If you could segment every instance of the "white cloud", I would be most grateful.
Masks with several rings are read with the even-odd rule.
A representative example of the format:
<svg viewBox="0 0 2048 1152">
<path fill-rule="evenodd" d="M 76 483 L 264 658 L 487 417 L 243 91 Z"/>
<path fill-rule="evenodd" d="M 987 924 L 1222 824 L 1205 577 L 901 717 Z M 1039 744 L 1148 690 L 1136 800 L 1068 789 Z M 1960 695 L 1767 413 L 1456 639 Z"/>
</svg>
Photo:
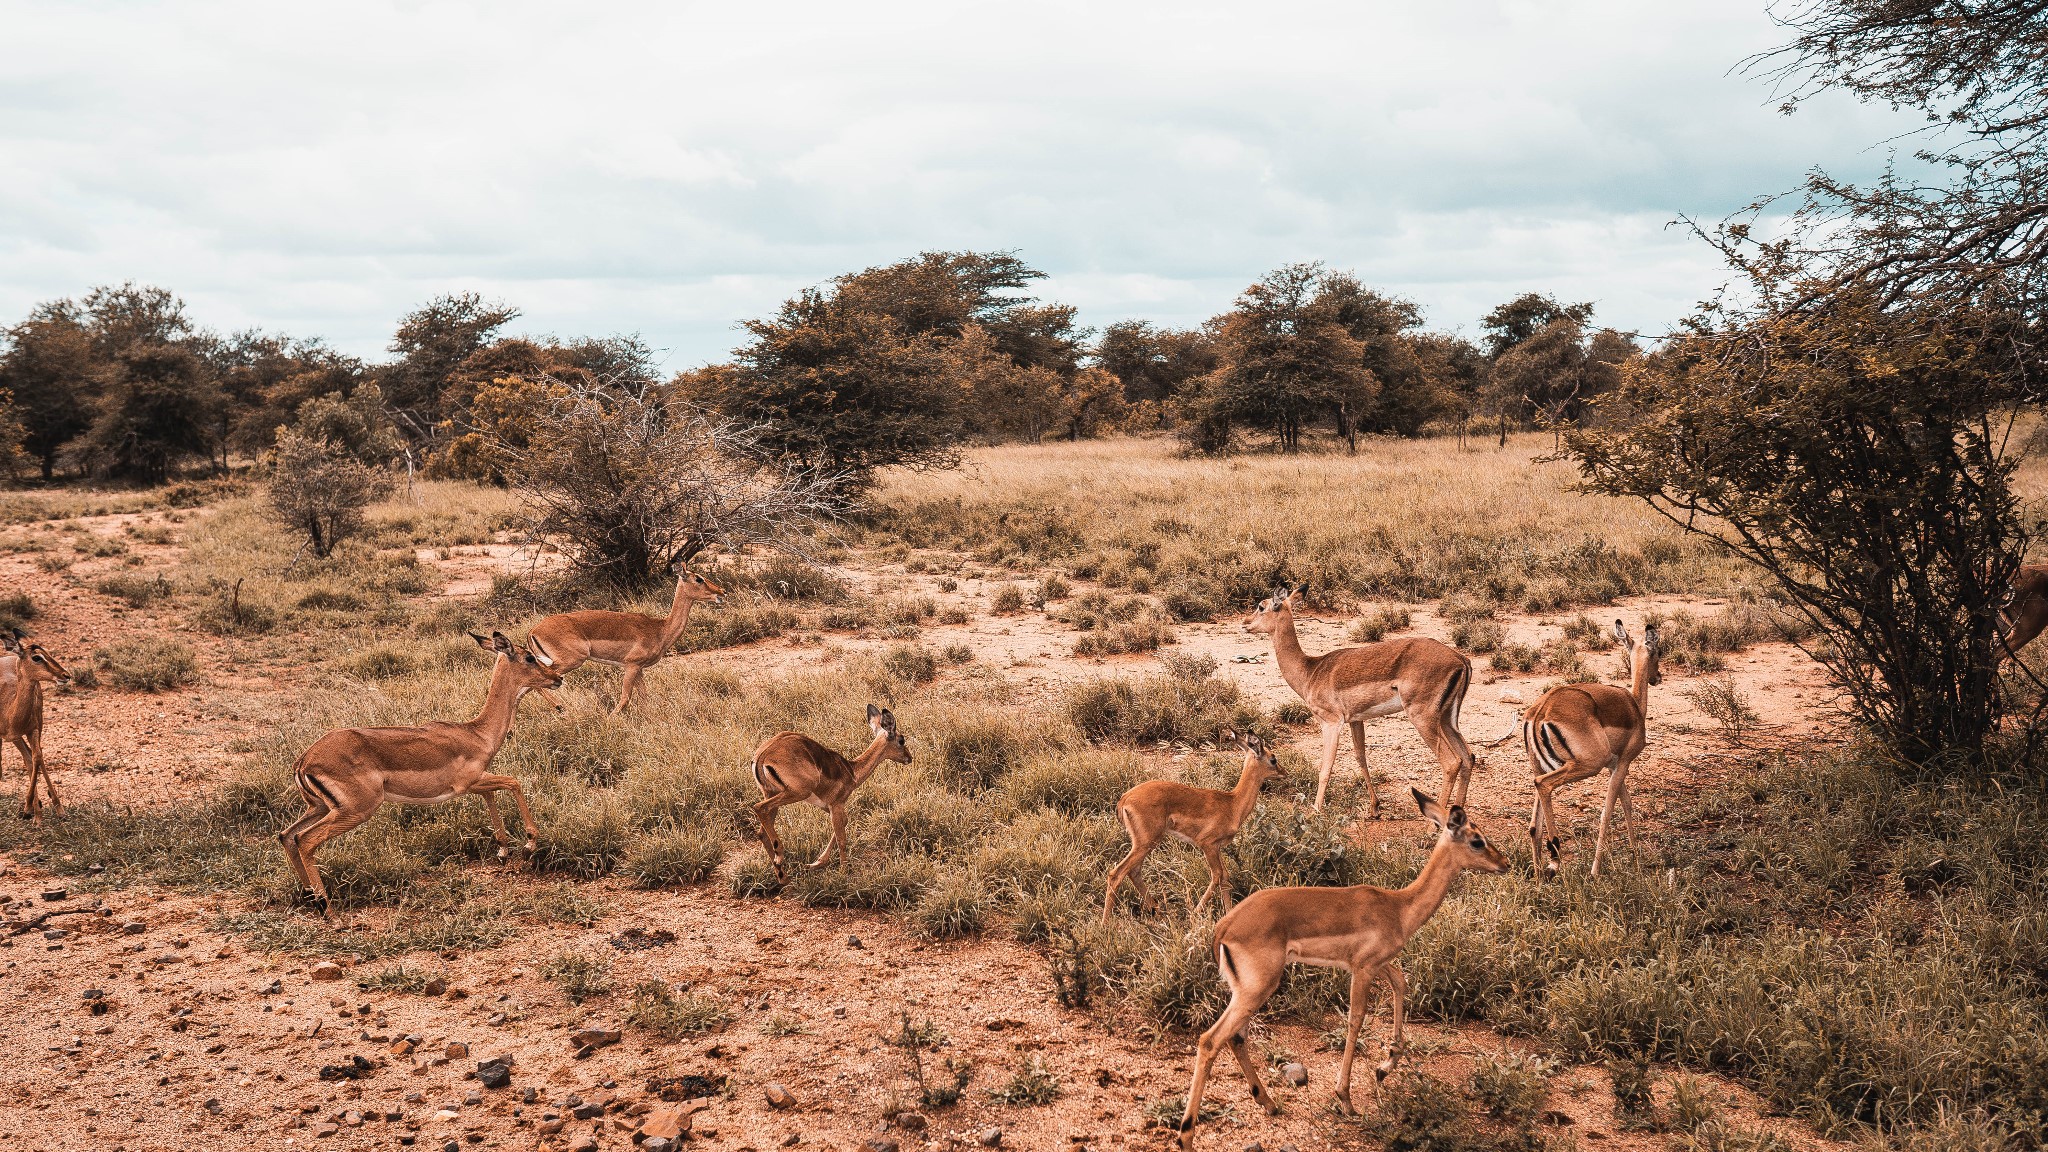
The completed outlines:
<svg viewBox="0 0 2048 1152">
<path fill-rule="evenodd" d="M 1707 250 L 1665 222 L 1680 212 L 1716 217 L 1759 193 L 1789 188 L 1810 165 L 1868 174 L 1884 157 L 1867 146 L 1899 126 L 1889 113 L 1835 101 L 1779 118 L 1766 87 L 1729 69 L 1779 36 L 1757 6 L 1596 2 L 1173 4 L 358 4 L 340 6 L 0 3 L 0 317 L 19 316 L 36 301 L 131 277 L 178 289 L 205 323 L 324 335 L 356 353 L 378 354 L 399 314 L 439 291 L 475 289 L 520 305 L 533 332 L 642 331 L 679 366 L 721 356 L 739 321 L 830 275 L 932 248 L 1011 248 L 1054 275 L 1044 294 L 1079 304 L 1093 324 L 1133 314 L 1184 325 L 1216 311 L 1261 271 L 1288 260 L 1322 259 L 1424 303 L 1434 324 L 1470 328 L 1493 303 L 1527 288 L 1598 301 L 1603 320 L 1655 331 L 1709 291 L 1720 273 Z"/>
</svg>

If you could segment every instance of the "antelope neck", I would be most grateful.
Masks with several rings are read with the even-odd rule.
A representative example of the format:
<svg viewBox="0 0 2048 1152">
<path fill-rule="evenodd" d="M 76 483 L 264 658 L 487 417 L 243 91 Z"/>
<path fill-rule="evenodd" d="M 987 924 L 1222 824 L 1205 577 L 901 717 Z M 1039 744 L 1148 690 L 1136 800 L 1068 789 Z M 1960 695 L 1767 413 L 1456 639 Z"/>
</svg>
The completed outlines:
<svg viewBox="0 0 2048 1152">
<path fill-rule="evenodd" d="M 1638 649 L 1632 660 L 1632 695 L 1638 708 L 1639 717 L 1647 718 L 1648 675 L 1651 658 L 1645 645 Z"/>
<path fill-rule="evenodd" d="M 862 784 L 872 775 L 882 761 L 881 755 L 887 739 L 886 735 L 878 735 L 867 748 L 850 761 L 853 773 L 855 787 Z"/>
<path fill-rule="evenodd" d="M 684 595 L 685 582 L 679 578 L 672 601 L 670 614 L 664 618 L 662 631 L 663 641 L 660 651 L 667 652 L 686 627 L 689 615 L 695 600 Z"/>
<path fill-rule="evenodd" d="M 1232 814 L 1240 826 L 1256 804 L 1260 789 L 1260 782 L 1254 774 L 1259 765 L 1254 761 L 1248 763 L 1242 771 L 1238 782 L 1232 790 Z"/>
<path fill-rule="evenodd" d="M 512 663 L 510 659 L 501 655 L 495 668 L 480 713 L 465 726 L 475 731 L 493 754 L 502 744 L 514 721 L 519 693 L 511 683 Z"/>
<path fill-rule="evenodd" d="M 1276 662 L 1285 681 L 1305 700 L 1309 660 L 1300 644 L 1291 612 L 1287 612 L 1271 633 Z"/>
<path fill-rule="evenodd" d="M 1448 889 L 1459 873 L 1460 867 L 1450 861 L 1449 840 L 1441 837 L 1419 874 L 1410 884 L 1394 893 L 1401 905 L 1400 914 L 1404 937 L 1412 936 L 1435 912 L 1448 893 Z"/>
</svg>

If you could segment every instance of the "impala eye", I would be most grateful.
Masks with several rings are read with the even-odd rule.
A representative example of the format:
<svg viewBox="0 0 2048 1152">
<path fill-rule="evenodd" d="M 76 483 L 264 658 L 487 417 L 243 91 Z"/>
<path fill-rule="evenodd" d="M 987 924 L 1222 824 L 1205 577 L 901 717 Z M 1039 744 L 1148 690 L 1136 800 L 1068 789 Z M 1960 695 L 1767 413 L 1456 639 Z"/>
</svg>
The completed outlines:
<svg viewBox="0 0 2048 1152">
<path fill-rule="evenodd" d="M 1475 834 L 1471 840 L 1472 846 L 1482 850 L 1486 848 L 1486 844 L 1484 838 Z"/>
</svg>

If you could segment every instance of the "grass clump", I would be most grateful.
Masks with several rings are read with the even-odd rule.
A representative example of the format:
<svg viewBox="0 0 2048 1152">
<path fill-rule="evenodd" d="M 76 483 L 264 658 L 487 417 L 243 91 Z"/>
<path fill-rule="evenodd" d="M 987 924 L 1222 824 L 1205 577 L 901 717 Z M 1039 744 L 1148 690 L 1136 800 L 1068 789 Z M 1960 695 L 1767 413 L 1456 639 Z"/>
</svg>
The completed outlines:
<svg viewBox="0 0 2048 1152">
<path fill-rule="evenodd" d="M 1547 1098 L 1552 1065 L 1539 1057 L 1512 1054 L 1504 1057 L 1482 1056 L 1474 1062 L 1468 1085 L 1471 1094 L 1493 1118 L 1515 1124 L 1530 1124 L 1538 1117 Z"/>
<path fill-rule="evenodd" d="M 1455 1088 L 1421 1071 L 1405 1071 L 1389 1079 L 1381 1088 L 1378 1110 L 1365 1123 L 1369 1133 L 1383 1142 L 1388 1152 L 1481 1152 L 1482 1147 L 1470 1121 L 1467 1103 Z"/>
<path fill-rule="evenodd" d="M 130 573 L 118 573 L 97 579 L 92 586 L 95 592 L 122 601 L 132 608 L 141 608 L 157 601 L 174 598 L 175 593 L 168 581 L 160 573 L 152 576 Z"/>
<path fill-rule="evenodd" d="M 626 854 L 621 871 L 641 888 L 656 888 L 698 883 L 710 878 L 724 861 L 727 853 L 727 840 L 720 830 L 698 826 L 671 829 L 646 835 L 635 841 Z"/>
<path fill-rule="evenodd" d="M 941 737 L 938 758 L 941 778 L 948 787 L 968 793 L 980 792 L 999 784 L 1020 763 L 1021 749 L 1033 741 L 1008 721 L 994 715 L 973 719 L 950 730 Z"/>
<path fill-rule="evenodd" d="M 929 648 L 921 644 L 902 643 L 893 645 L 882 654 L 881 663 L 883 670 L 896 679 L 912 685 L 928 683 L 938 676 L 938 659 Z"/>
<path fill-rule="evenodd" d="M 1205 675 L 1199 678 L 1170 674 L 1139 679 L 1105 678 L 1079 681 L 1069 688 L 1063 705 L 1068 719 L 1091 741 L 1139 744 L 1173 743 L 1182 744 L 1222 743 L 1226 729 L 1270 735 L 1267 724 L 1256 708 L 1244 699 L 1236 682 Z"/>
<path fill-rule="evenodd" d="M 631 1003 L 625 1015 L 627 1024 L 668 1040 L 677 1040 L 722 1029 L 732 1021 L 732 1014 L 722 1000 L 687 986 L 672 986 L 661 980 L 647 980 L 636 984 L 631 991 Z"/>
<path fill-rule="evenodd" d="M 1406 630 L 1412 626 L 1412 614 L 1406 606 L 1379 606 L 1374 611 L 1361 615 L 1347 631 L 1346 638 L 1353 643 L 1378 643 L 1393 633 Z"/>
<path fill-rule="evenodd" d="M 1058 1076 L 1045 1064 L 1041 1055 L 1034 1052 L 1029 1054 L 1007 1082 L 991 1092 L 992 1099 L 1000 1103 L 1024 1106 L 1046 1106 L 1058 1099 L 1063 1090 Z"/>
<path fill-rule="evenodd" d="M 0 596 L 0 631 L 11 632 L 24 631 L 28 623 L 37 617 L 38 607 L 27 593 L 12 593 Z"/>
<path fill-rule="evenodd" d="M 1005 614 L 1018 612 L 1024 609 L 1026 601 L 1023 589 L 1014 583 L 1006 583 L 996 590 L 991 601 L 991 610 L 999 614 Z"/>
<path fill-rule="evenodd" d="M 921 896 L 912 914 L 913 922 L 920 935 L 927 939 L 953 939 L 979 935 L 985 926 L 990 902 L 980 877 L 965 871 L 943 875 Z"/>
<path fill-rule="evenodd" d="M 559 985 L 571 1004 L 580 1004 L 587 999 L 609 994 L 612 990 L 610 975 L 612 962 L 609 956 L 565 949 L 552 957 L 541 967 L 541 975 Z"/>
<path fill-rule="evenodd" d="M 1762 720 L 1730 677 L 1702 680 L 1680 693 L 1703 713 L 1718 723 L 1724 735 L 1732 742 L 1739 743 Z"/>
<path fill-rule="evenodd" d="M 189 684 L 197 679 L 197 661 L 192 649 L 181 641 L 152 635 L 137 635 L 119 639 L 93 652 L 96 669 L 112 686 L 125 691 L 153 693 L 165 691 Z"/>
</svg>

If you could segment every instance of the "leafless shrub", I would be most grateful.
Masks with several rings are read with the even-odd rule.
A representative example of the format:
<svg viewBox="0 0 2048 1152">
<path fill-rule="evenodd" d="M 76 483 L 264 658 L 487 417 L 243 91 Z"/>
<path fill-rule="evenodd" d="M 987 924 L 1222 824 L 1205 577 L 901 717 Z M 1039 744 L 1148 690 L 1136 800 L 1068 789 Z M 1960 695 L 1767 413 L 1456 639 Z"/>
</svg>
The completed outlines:
<svg viewBox="0 0 2048 1152">
<path fill-rule="evenodd" d="M 732 550 L 758 544 L 793 550 L 800 530 L 837 516 L 843 506 L 838 477 L 814 471 L 790 471 L 767 462 L 756 431 L 672 398 L 658 387 L 618 383 L 564 381 L 557 396 L 534 417 L 526 446 L 501 445 L 509 478 L 526 500 L 528 530 L 561 548 L 578 571 L 619 588 L 638 589 L 654 583 L 713 544 Z"/>
</svg>

